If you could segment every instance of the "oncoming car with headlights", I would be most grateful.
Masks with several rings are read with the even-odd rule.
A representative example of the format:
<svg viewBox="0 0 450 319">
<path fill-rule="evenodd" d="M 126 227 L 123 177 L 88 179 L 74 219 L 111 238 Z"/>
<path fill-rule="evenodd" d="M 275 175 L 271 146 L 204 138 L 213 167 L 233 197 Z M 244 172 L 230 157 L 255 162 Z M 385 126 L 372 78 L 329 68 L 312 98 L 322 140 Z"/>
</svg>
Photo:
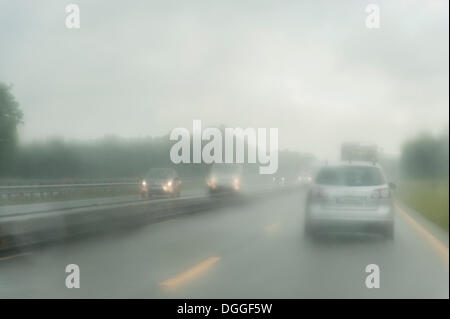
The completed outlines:
<svg viewBox="0 0 450 319">
<path fill-rule="evenodd" d="M 180 196 L 180 189 L 181 181 L 177 174 L 175 170 L 170 168 L 151 168 L 142 180 L 140 185 L 141 193 L 141 197 L 150 197 L 154 194 L 176 196 Z"/>
<path fill-rule="evenodd" d="M 211 194 L 222 192 L 240 193 L 242 186 L 242 166 L 238 164 L 215 164 L 212 166 L 206 181 L 209 192 Z"/>
<path fill-rule="evenodd" d="M 394 238 L 394 216 L 392 190 L 396 186 L 392 183 L 388 184 L 381 168 L 378 164 L 369 162 L 346 162 L 322 167 L 318 172 L 307 196 L 305 214 L 305 235 L 313 236 L 323 232 L 351 232 L 378 233 L 390 239 Z"/>
<path fill-rule="evenodd" d="M 282 187 L 285 186 L 286 182 L 286 178 L 283 176 L 276 176 L 272 178 L 272 181 L 274 186 L 278 186 Z"/>
<path fill-rule="evenodd" d="M 307 185 L 311 184 L 312 180 L 312 179 L 311 175 L 299 175 L 297 179 L 296 184 L 301 185 Z"/>
</svg>

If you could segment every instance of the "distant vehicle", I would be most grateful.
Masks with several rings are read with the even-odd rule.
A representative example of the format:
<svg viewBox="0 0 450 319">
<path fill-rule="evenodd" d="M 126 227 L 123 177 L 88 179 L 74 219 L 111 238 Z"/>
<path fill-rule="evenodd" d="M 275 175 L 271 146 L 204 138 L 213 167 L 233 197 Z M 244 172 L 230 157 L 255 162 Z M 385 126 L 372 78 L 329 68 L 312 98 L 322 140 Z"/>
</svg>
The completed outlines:
<svg viewBox="0 0 450 319">
<path fill-rule="evenodd" d="M 298 176 L 296 183 L 298 185 L 308 185 L 312 183 L 312 176 L 309 174 L 302 174 Z"/>
<path fill-rule="evenodd" d="M 285 177 L 283 176 L 274 176 L 272 179 L 273 185 L 277 186 L 281 186 L 282 187 L 286 185 L 286 181 L 287 182 Z"/>
<path fill-rule="evenodd" d="M 341 160 L 346 161 L 364 161 L 377 162 L 378 158 L 378 147 L 374 144 L 348 142 L 341 145 Z"/>
<path fill-rule="evenodd" d="M 207 184 L 210 194 L 222 192 L 232 192 L 236 193 L 241 191 L 242 185 L 242 166 L 238 164 L 214 164 L 211 169 L 207 178 Z"/>
<path fill-rule="evenodd" d="M 381 234 L 390 239 L 394 238 L 394 221 L 392 191 L 396 186 L 392 183 L 387 183 L 383 172 L 379 165 L 368 162 L 355 162 L 351 161 L 329 166 L 324 166 L 318 172 L 307 196 L 305 215 L 305 235 L 313 236 L 323 232 L 373 232 Z"/>
<path fill-rule="evenodd" d="M 178 176 L 175 170 L 171 168 L 151 168 L 141 182 L 141 197 L 150 197 L 154 194 L 176 196 L 180 196 L 180 190 L 181 180 Z"/>
<path fill-rule="evenodd" d="M 299 177 L 291 172 L 285 172 L 281 174 L 278 174 L 272 177 L 272 184 L 275 186 L 283 187 L 287 186 L 291 186 L 299 184 Z"/>
</svg>

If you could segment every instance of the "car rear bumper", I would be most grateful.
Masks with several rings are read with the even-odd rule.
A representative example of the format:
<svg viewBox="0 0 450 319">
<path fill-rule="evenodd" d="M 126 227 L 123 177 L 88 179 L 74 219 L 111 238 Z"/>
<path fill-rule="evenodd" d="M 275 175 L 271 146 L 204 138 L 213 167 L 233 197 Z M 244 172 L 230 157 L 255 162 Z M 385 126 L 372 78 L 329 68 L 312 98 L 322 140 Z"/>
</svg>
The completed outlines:
<svg viewBox="0 0 450 319">
<path fill-rule="evenodd" d="M 362 220 L 312 220 L 309 224 L 309 229 L 315 232 L 340 233 L 352 233 L 356 232 L 371 233 L 383 233 L 389 229 L 393 224 L 393 220 L 378 220 L 374 221 Z"/>
<path fill-rule="evenodd" d="M 383 206 L 376 209 L 351 209 L 347 210 L 343 209 L 321 209 L 317 207 L 310 207 L 307 209 L 306 222 L 309 228 L 316 231 L 333 232 L 353 232 L 357 231 L 366 232 L 382 232 L 392 226 L 394 221 L 393 214 L 393 210 L 392 206 Z"/>
</svg>

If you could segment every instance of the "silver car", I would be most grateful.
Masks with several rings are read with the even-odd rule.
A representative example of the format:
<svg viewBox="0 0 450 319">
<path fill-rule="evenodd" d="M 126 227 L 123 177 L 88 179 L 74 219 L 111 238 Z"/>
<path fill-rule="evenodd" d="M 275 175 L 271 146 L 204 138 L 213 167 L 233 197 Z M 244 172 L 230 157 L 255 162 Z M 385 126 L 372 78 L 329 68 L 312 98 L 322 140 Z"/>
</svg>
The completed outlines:
<svg viewBox="0 0 450 319">
<path fill-rule="evenodd" d="M 336 165 L 324 166 L 318 172 L 307 196 L 305 214 L 305 234 L 314 236 L 322 232 L 373 232 L 381 234 L 387 238 L 394 239 L 394 220 L 392 190 L 396 186 L 392 183 L 388 184 L 380 165 L 369 162 L 344 162 Z"/>
</svg>

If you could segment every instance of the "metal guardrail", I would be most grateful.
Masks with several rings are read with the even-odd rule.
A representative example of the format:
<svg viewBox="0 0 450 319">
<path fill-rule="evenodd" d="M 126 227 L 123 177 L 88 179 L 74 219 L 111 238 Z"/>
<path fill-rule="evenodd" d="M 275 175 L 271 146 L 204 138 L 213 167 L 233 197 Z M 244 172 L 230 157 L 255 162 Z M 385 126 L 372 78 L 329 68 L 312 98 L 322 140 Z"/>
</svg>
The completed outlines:
<svg viewBox="0 0 450 319">
<path fill-rule="evenodd" d="M 78 208 L 56 211 L 43 212 L 25 215 L 4 217 L 0 218 L 0 250 L 16 249 L 22 247 L 61 239 L 67 237 L 75 236 L 132 226 L 138 226 L 184 214 L 189 214 L 217 209 L 223 207 L 244 204 L 256 199 L 266 199 L 275 195 L 288 192 L 295 188 L 278 188 L 258 191 L 245 195 L 194 196 L 182 198 L 136 201 L 127 203 L 96 206 L 85 208 Z"/>
<path fill-rule="evenodd" d="M 98 190 L 105 192 L 112 192 L 119 189 L 123 190 L 125 189 L 136 190 L 140 183 L 136 182 L 120 182 L 116 183 L 100 183 L 78 184 L 64 184 L 42 185 L 31 185 L 9 186 L 0 186 L 0 200 L 14 199 L 21 197 L 36 197 L 41 198 L 76 192 Z"/>
<path fill-rule="evenodd" d="M 47 184 L 43 183 L 27 185 L 0 185 L 0 202 L 2 201 L 13 200 L 23 198 L 36 199 L 48 198 L 61 196 L 62 197 L 70 197 L 70 195 L 76 195 L 85 192 L 96 192 L 100 197 L 102 194 L 133 193 L 139 193 L 139 180 L 135 181 L 106 182 L 82 183 L 75 183 Z M 196 182 L 201 182 L 205 181 L 201 178 L 185 178 L 187 179 L 182 179 L 183 185 Z"/>
</svg>

